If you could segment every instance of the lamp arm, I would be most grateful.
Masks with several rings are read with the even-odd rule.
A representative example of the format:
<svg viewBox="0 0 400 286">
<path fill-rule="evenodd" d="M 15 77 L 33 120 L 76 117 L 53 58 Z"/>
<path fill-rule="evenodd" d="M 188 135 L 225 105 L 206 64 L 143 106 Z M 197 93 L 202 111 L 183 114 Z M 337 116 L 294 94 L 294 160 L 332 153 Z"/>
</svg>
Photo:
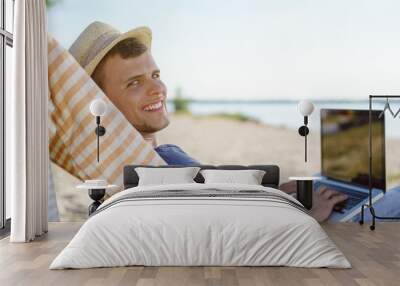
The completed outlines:
<svg viewBox="0 0 400 286">
<path fill-rule="evenodd" d="M 100 149 L 99 141 L 99 137 L 100 137 L 98 133 L 97 136 L 97 162 L 99 162 L 99 154 L 100 152 L 99 147 Z"/>
<path fill-rule="evenodd" d="M 307 162 L 307 136 L 308 132 L 306 132 L 305 137 L 305 162 Z M 304 123 L 306 127 L 308 124 L 308 116 L 304 116 Z"/>
<path fill-rule="evenodd" d="M 96 116 L 96 123 L 97 125 L 96 132 L 95 132 L 97 136 L 97 162 L 99 162 L 100 145 L 99 143 L 100 131 L 99 133 L 100 127 L 100 116 Z"/>
</svg>

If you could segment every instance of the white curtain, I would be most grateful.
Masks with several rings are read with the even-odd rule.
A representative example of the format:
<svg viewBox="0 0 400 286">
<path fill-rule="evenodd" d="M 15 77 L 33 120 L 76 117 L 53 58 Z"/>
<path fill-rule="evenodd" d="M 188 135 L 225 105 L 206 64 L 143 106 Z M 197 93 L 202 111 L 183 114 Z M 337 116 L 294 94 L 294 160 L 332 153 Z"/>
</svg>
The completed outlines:
<svg viewBox="0 0 400 286">
<path fill-rule="evenodd" d="M 48 227 L 47 216 L 48 160 L 48 96 L 47 61 L 47 26 L 44 0 L 20 0 L 15 2 L 14 35 L 14 46 L 13 50 L 14 56 L 13 91 L 10 98 L 6 98 L 6 103 L 9 108 L 6 112 L 7 131 L 6 148 L 6 163 L 9 169 L 6 179 L 6 186 L 11 188 L 11 231 L 10 242 L 25 242 L 30 241 L 46 232 Z"/>
</svg>

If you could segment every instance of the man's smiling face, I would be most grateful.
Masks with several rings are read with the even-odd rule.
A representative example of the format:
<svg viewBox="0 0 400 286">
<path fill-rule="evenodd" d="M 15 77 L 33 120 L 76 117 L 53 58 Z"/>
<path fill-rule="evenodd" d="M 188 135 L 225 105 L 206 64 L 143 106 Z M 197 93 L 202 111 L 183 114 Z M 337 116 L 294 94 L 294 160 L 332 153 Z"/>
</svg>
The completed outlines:
<svg viewBox="0 0 400 286">
<path fill-rule="evenodd" d="M 105 61 L 102 65 L 101 76 L 101 87 L 108 97 L 113 103 L 124 115 L 133 126 L 141 133 L 152 133 L 160 130 L 168 126 L 169 122 L 166 106 L 166 98 L 167 92 L 166 87 L 160 78 L 160 71 L 155 62 L 150 52 L 147 51 L 136 57 L 122 58 L 119 54 L 115 54 L 105 59 Z"/>
</svg>

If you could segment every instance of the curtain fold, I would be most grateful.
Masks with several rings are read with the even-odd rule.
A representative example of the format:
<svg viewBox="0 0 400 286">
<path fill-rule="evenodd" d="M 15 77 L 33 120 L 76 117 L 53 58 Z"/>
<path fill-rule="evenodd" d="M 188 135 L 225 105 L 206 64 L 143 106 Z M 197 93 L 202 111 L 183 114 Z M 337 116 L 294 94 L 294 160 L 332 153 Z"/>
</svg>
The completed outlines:
<svg viewBox="0 0 400 286">
<path fill-rule="evenodd" d="M 14 58 L 13 91 L 10 98 L 6 99 L 10 101 L 10 107 L 6 119 L 9 129 L 6 145 L 8 163 L 10 167 L 9 184 L 12 193 L 11 230 L 10 242 L 28 242 L 47 231 L 48 225 L 47 219 L 48 163 L 49 154 L 48 149 L 48 85 L 47 72 L 47 26 L 45 10 L 45 0 L 23 0 L 15 2 L 14 43 L 13 54 Z"/>
</svg>

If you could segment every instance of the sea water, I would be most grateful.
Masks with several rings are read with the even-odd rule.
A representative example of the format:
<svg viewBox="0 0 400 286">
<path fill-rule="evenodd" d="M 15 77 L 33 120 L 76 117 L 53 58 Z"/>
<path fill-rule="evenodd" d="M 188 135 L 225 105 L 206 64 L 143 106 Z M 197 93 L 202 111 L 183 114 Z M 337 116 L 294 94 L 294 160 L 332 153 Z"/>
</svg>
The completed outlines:
<svg viewBox="0 0 400 286">
<path fill-rule="evenodd" d="M 296 129 L 303 124 L 303 120 L 302 116 L 297 109 L 298 101 L 250 101 L 246 102 L 232 101 L 233 102 L 225 101 L 195 101 L 189 103 L 188 107 L 191 113 L 195 115 L 209 115 L 219 113 L 239 113 L 245 115 L 263 123 L 274 126 Z M 320 110 L 325 108 L 338 109 L 355 109 L 368 110 L 369 106 L 368 100 L 363 101 L 314 101 L 315 109 L 309 119 L 309 125 L 310 131 L 320 131 Z M 400 114 L 394 119 L 389 112 L 385 112 L 385 132 L 387 138 L 400 138 Z M 382 110 L 384 106 L 384 101 L 380 100 L 374 100 L 372 107 L 376 110 Z M 390 105 L 392 109 L 395 113 L 400 109 L 400 100 L 393 100 Z M 174 109 L 172 103 L 168 102 L 168 110 L 173 111 Z"/>
</svg>

